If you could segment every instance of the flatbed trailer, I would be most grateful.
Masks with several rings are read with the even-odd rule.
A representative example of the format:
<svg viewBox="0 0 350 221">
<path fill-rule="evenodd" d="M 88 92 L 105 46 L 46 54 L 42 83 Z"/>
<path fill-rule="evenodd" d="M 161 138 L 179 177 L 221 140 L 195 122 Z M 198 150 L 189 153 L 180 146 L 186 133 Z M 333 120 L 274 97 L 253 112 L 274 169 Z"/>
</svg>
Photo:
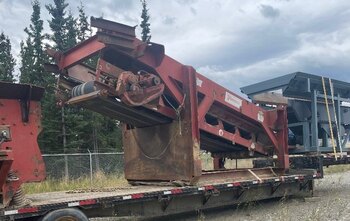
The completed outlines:
<svg viewBox="0 0 350 221">
<path fill-rule="evenodd" d="M 185 186 L 181 187 L 169 186 L 152 186 L 146 185 L 131 186 L 99 190 L 88 190 L 61 192 L 51 192 L 27 195 L 27 198 L 32 201 L 30 207 L 10 208 L 2 209 L 1 213 L 0 220 L 64 220 L 87 220 L 94 217 L 123 217 L 127 216 L 136 217 L 159 217 L 220 207 L 244 203 L 252 201 L 282 197 L 292 195 L 311 196 L 313 192 L 313 188 L 314 180 L 323 176 L 319 173 L 315 173 L 315 170 L 296 170 L 285 176 L 275 176 L 230 182 L 231 181 L 221 182 L 203 183 L 196 186 Z"/>
</svg>

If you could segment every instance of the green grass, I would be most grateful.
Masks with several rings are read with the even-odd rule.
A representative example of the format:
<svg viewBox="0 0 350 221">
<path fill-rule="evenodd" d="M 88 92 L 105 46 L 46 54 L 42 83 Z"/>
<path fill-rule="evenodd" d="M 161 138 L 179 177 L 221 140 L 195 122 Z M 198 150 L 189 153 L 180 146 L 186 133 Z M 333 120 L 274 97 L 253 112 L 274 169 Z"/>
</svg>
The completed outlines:
<svg viewBox="0 0 350 221">
<path fill-rule="evenodd" d="M 338 173 L 348 171 L 350 171 L 350 165 L 333 165 L 335 166 L 324 167 L 324 173 L 327 174 Z"/>
<path fill-rule="evenodd" d="M 89 176 L 74 179 L 66 180 L 62 179 L 60 180 L 47 178 L 45 181 L 38 183 L 32 183 L 24 184 L 23 187 L 25 193 L 29 194 L 46 192 L 63 191 L 86 190 L 92 189 L 113 188 L 124 187 L 128 185 L 127 181 L 124 179 L 123 175 L 106 175 L 102 173 L 96 173 L 93 177 L 92 184 Z"/>
<path fill-rule="evenodd" d="M 62 191 L 66 191 L 85 190 L 94 189 L 113 188 L 124 187 L 128 185 L 127 181 L 125 180 L 123 175 L 106 175 L 100 172 L 94 174 L 92 181 L 92 184 L 89 176 L 81 177 L 77 179 L 73 179 L 67 180 L 62 179 L 60 180 L 47 178 L 45 181 L 38 183 L 29 183 L 23 185 L 24 191 L 28 194 L 47 192 Z M 335 165 L 337 166 L 324 167 L 325 174 L 339 173 L 340 172 L 350 171 L 350 165 Z M 204 161 L 205 168 L 209 169 L 213 165 L 208 165 L 213 162 L 211 159 Z M 245 167 L 246 162 L 239 162 Z"/>
</svg>

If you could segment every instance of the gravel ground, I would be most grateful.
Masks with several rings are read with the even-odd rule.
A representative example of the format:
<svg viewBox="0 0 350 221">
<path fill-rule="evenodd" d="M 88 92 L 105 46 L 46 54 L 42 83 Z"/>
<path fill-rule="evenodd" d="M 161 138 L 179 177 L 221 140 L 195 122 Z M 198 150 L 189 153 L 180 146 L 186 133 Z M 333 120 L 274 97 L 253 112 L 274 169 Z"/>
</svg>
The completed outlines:
<svg viewBox="0 0 350 221">
<path fill-rule="evenodd" d="M 282 220 L 291 221 L 302 221 L 306 220 L 311 221 L 327 221 L 329 220 L 350 221 L 350 171 L 344 172 L 326 175 L 324 179 L 317 180 L 315 186 L 314 197 L 304 199 L 302 198 L 280 199 L 251 203 L 243 208 L 234 207 L 211 211 L 206 211 L 196 215 L 189 215 L 178 217 L 171 217 L 166 220 L 199 221 L 197 220 L 219 221 L 227 221 L 231 220 L 244 221 L 278 221 Z M 135 219 L 92 219 L 96 221 L 133 220 Z"/>
</svg>

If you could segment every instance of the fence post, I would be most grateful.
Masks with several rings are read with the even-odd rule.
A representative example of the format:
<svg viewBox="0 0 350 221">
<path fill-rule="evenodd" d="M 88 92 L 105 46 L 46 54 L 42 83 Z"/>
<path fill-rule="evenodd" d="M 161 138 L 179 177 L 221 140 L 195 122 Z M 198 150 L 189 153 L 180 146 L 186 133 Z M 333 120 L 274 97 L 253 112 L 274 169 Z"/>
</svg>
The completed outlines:
<svg viewBox="0 0 350 221">
<path fill-rule="evenodd" d="M 90 162 L 89 160 L 90 170 L 90 188 L 92 191 L 92 187 L 93 177 L 92 178 L 93 174 L 92 161 L 92 154 L 88 148 L 89 156 L 89 158 Z"/>
<path fill-rule="evenodd" d="M 99 155 L 96 153 L 100 152 L 98 150 L 97 133 L 97 130 L 95 126 L 93 126 L 93 144 L 95 156 L 95 171 L 100 171 Z"/>
<path fill-rule="evenodd" d="M 64 156 L 65 166 L 65 181 L 68 182 L 69 180 L 69 171 L 68 160 L 68 156 L 66 155 Z"/>
</svg>

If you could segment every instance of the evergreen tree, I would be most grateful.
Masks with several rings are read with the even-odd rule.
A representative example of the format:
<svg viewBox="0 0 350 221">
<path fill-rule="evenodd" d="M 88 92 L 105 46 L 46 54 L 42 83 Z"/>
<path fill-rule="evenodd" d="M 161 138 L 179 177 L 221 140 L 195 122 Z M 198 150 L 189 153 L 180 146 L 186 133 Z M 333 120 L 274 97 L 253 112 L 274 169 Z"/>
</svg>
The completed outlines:
<svg viewBox="0 0 350 221">
<path fill-rule="evenodd" d="M 65 45 L 65 49 L 68 49 L 75 46 L 77 43 L 78 28 L 77 23 L 77 19 L 73 17 L 71 11 L 69 11 L 66 22 L 65 32 L 66 32 L 65 36 L 65 40 L 64 45 Z"/>
<path fill-rule="evenodd" d="M 43 47 L 43 40 L 45 39 L 45 35 L 43 33 L 43 21 L 40 17 L 41 12 L 39 0 L 32 1 L 32 7 L 33 11 L 31 17 L 31 23 L 28 28 L 23 29 L 27 33 L 27 38 L 25 42 L 21 42 L 21 62 L 20 73 L 21 71 L 20 82 L 23 83 L 29 83 L 40 86 L 47 87 L 54 82 L 54 77 L 46 72 L 43 65 L 48 59 Z"/>
<path fill-rule="evenodd" d="M 77 152 L 81 151 L 86 152 L 86 149 L 97 150 L 101 147 L 111 150 L 115 150 L 116 146 L 121 147 L 121 134 L 116 121 L 76 106 L 68 106 L 61 109 L 59 114 L 54 115 L 57 117 L 52 122 L 47 133 L 56 134 L 56 143 L 60 146 L 62 151 L 62 144 L 63 146 L 64 152 Z M 86 39 L 90 33 L 88 21 L 82 4 L 78 7 L 79 13 L 78 19 L 75 19 L 71 12 L 67 12 L 68 3 L 67 5 L 64 0 L 54 0 L 54 4 L 46 6 L 52 17 L 49 22 L 50 27 L 52 31 L 50 38 L 54 43 L 54 48 L 61 51 L 66 50 L 74 46 L 81 41 Z M 96 60 L 91 59 L 91 65 L 95 67 L 96 65 Z M 50 110 L 49 107 L 43 107 L 46 109 Z M 57 128 L 58 124 L 61 128 Z"/>
<path fill-rule="evenodd" d="M 62 153 L 62 134 L 61 119 L 61 115 L 60 108 L 56 105 L 57 101 L 55 95 L 53 91 L 54 89 L 54 85 L 45 88 L 45 92 L 44 97 L 41 102 L 42 110 L 42 125 L 43 129 L 39 136 L 38 141 L 40 147 L 43 153 Z"/>
<path fill-rule="evenodd" d="M 13 73 L 15 64 L 15 60 L 12 55 L 11 52 L 11 44 L 9 38 L 2 32 L 0 35 L 0 80 L 4 81 L 13 82 L 14 82 L 14 78 Z"/>
<path fill-rule="evenodd" d="M 26 41 L 21 41 L 20 46 L 21 50 L 20 51 L 21 62 L 20 73 L 20 82 L 23 83 L 31 83 L 37 85 L 36 78 L 36 76 L 32 73 L 34 73 L 32 70 L 32 66 L 34 62 L 33 50 L 32 43 L 30 37 L 27 37 Z"/>
<path fill-rule="evenodd" d="M 46 5 L 47 10 L 52 17 L 48 22 L 52 33 L 49 37 L 54 43 L 55 48 L 60 51 L 64 51 L 70 47 L 74 42 L 72 42 L 72 35 L 74 35 L 74 32 L 67 37 L 67 27 L 72 28 L 72 18 L 71 14 L 66 17 L 66 9 L 69 5 L 63 0 L 54 0 L 54 4 L 50 4 Z M 66 121 L 67 123 L 66 116 L 66 107 L 61 107 L 59 114 L 61 119 L 59 124 L 57 124 L 61 126 L 61 134 L 57 137 L 61 137 L 61 142 L 58 142 L 59 145 L 63 146 L 63 151 L 67 153 L 67 130 Z M 67 43 L 67 38 L 71 40 Z M 69 175 L 66 173 L 67 177 Z M 57 131 L 52 131 L 55 132 Z M 67 165 L 67 160 L 66 163 Z"/>
<path fill-rule="evenodd" d="M 20 80 L 21 83 L 29 83 L 41 86 L 45 88 L 45 92 L 44 97 L 41 102 L 42 106 L 42 120 L 43 130 L 40 135 L 38 141 L 42 151 L 46 153 L 53 152 L 61 147 L 59 140 L 61 132 L 59 124 L 60 118 L 60 114 L 59 110 L 56 106 L 56 101 L 54 93 L 55 83 L 56 81 L 54 75 L 47 73 L 44 69 L 44 63 L 49 60 L 44 50 L 44 44 L 43 42 L 46 36 L 43 32 L 43 21 L 40 17 L 41 13 L 40 1 L 36 0 L 32 2 L 32 13 L 29 27 L 25 28 L 24 30 L 27 35 L 26 41 L 21 43 L 21 48 L 20 57 L 21 55 Z"/>
<path fill-rule="evenodd" d="M 76 122 L 83 121 L 80 125 L 75 125 L 76 128 L 79 127 L 79 129 L 74 143 L 84 148 L 92 150 L 95 152 L 104 151 L 115 151 L 116 149 L 120 151 L 122 146 L 121 141 L 121 131 L 118 125 L 118 121 L 94 112 L 80 108 L 79 113 L 80 115 Z M 89 27 L 88 19 L 85 13 L 82 2 L 78 8 L 79 13 L 78 20 L 78 34 L 77 32 L 78 43 L 87 39 L 91 35 L 91 31 Z M 87 64 L 92 67 L 96 67 L 97 61 L 97 57 L 93 57 L 87 61 Z"/>
<path fill-rule="evenodd" d="M 149 42 L 151 38 L 150 31 L 150 25 L 149 21 L 150 17 L 148 13 L 149 9 L 148 10 L 146 0 L 141 0 L 142 7 L 142 11 L 141 16 L 142 20 L 140 25 L 142 29 L 141 36 L 143 42 Z"/>
<path fill-rule="evenodd" d="M 80 2 L 80 6 L 78 8 L 79 13 L 78 20 L 78 30 L 77 37 L 79 42 L 86 40 L 91 33 L 91 29 L 90 29 L 88 21 L 88 17 L 86 16 L 82 2 Z"/>
<path fill-rule="evenodd" d="M 54 0 L 54 5 L 50 4 L 46 5 L 46 7 L 49 13 L 53 17 L 48 21 L 50 29 L 53 33 L 50 37 L 50 38 L 55 44 L 55 48 L 63 52 L 66 48 L 65 39 L 66 41 L 66 27 L 68 18 L 66 16 L 66 9 L 68 5 L 65 1 L 66 0 Z"/>
</svg>

